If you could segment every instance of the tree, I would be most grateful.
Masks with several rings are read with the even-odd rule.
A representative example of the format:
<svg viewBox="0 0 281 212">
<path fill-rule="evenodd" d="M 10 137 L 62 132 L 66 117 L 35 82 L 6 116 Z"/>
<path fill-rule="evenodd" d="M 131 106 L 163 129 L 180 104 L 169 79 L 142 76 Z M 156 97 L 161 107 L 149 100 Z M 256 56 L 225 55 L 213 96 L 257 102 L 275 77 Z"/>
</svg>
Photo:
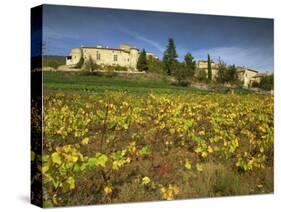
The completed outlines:
<svg viewBox="0 0 281 212">
<path fill-rule="evenodd" d="M 147 71 L 148 69 L 147 58 L 145 49 L 144 48 L 140 54 L 139 59 L 138 57 L 137 68 L 139 71 Z"/>
<path fill-rule="evenodd" d="M 260 88 L 266 90 L 273 90 L 274 86 L 274 76 L 272 73 L 271 75 L 263 76 L 261 79 L 260 84 Z"/>
<path fill-rule="evenodd" d="M 191 53 L 187 53 L 184 58 L 186 70 L 187 72 L 187 76 L 192 77 L 194 76 L 195 71 L 196 67 L 196 63 Z"/>
<path fill-rule="evenodd" d="M 148 56 L 147 60 L 148 70 L 150 72 L 156 73 L 165 74 L 164 66 L 162 62 L 158 59 L 153 57 L 154 56 Z"/>
<path fill-rule="evenodd" d="M 201 82 L 206 81 L 207 77 L 206 75 L 207 75 L 205 70 L 203 69 L 198 69 L 196 76 L 197 79 L 199 79 L 197 80 Z"/>
<path fill-rule="evenodd" d="M 225 75 L 227 68 L 225 63 L 219 58 L 218 67 L 218 71 L 216 80 L 218 81 L 216 82 L 223 83 L 225 82 Z"/>
<path fill-rule="evenodd" d="M 174 62 L 171 67 L 172 70 L 175 77 L 178 82 L 178 84 L 182 85 L 186 83 L 188 82 L 186 80 L 189 75 L 189 71 L 188 73 L 185 63 L 175 62 Z"/>
<path fill-rule="evenodd" d="M 238 81 L 237 69 L 235 65 L 233 65 L 227 66 L 220 58 L 219 60 L 218 67 L 217 82 L 222 83 L 237 83 Z"/>
<path fill-rule="evenodd" d="M 208 56 L 208 81 L 211 81 L 212 79 L 212 74 L 211 61 L 209 53 Z"/>
<path fill-rule="evenodd" d="M 224 77 L 224 81 L 227 82 L 234 82 L 238 80 L 237 70 L 235 66 L 236 65 L 232 65 L 228 66 Z"/>
<path fill-rule="evenodd" d="M 165 66 L 166 72 L 167 70 L 168 75 L 171 75 L 172 73 L 172 66 L 174 62 L 177 62 L 177 58 L 178 56 L 176 52 L 176 48 L 174 42 L 172 38 L 169 38 L 167 47 L 165 51 L 164 52 L 163 59 L 163 63 Z"/>
<path fill-rule="evenodd" d="M 84 71 L 85 70 L 86 71 L 90 71 L 91 72 L 97 69 L 98 67 L 98 66 L 93 60 L 91 56 L 89 58 L 85 63 Z"/>
</svg>

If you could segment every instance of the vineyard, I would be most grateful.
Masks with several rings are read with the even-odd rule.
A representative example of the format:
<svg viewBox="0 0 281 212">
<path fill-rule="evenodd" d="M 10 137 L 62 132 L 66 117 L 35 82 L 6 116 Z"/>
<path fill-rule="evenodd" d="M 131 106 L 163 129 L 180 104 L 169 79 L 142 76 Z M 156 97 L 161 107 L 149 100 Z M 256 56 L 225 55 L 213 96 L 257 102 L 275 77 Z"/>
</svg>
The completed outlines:
<svg viewBox="0 0 281 212">
<path fill-rule="evenodd" d="M 213 93 L 206 94 L 186 93 L 160 93 L 154 92 L 136 93 L 124 91 L 84 92 L 71 92 L 53 91 L 47 93 L 43 98 L 43 157 L 32 152 L 32 162 L 38 165 L 39 173 L 32 179 L 43 177 L 43 197 L 44 207 L 144 201 L 182 199 L 191 198 L 264 193 L 273 193 L 273 97 L 269 95 L 261 95 L 249 94 L 245 95 Z"/>
</svg>

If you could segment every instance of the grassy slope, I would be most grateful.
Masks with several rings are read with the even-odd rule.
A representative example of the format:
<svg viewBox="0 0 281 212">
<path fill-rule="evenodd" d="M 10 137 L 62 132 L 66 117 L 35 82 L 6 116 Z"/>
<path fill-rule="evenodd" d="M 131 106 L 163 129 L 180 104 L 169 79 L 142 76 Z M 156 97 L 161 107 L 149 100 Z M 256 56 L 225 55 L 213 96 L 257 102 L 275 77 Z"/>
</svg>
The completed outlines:
<svg viewBox="0 0 281 212">
<path fill-rule="evenodd" d="M 45 72 L 43 77 L 44 81 L 44 87 L 45 91 L 52 90 L 75 90 L 92 91 L 101 92 L 107 90 L 113 90 L 133 92 L 149 92 L 152 90 L 158 93 L 172 93 L 176 92 L 181 93 L 192 92 L 201 93 L 203 94 L 208 92 L 203 91 L 193 88 L 189 88 L 177 86 L 172 85 L 162 80 L 153 80 L 138 78 L 140 79 L 134 79 L 127 77 L 123 77 L 113 76 L 115 77 L 105 76 L 84 75 L 76 73 L 50 72 Z"/>
</svg>

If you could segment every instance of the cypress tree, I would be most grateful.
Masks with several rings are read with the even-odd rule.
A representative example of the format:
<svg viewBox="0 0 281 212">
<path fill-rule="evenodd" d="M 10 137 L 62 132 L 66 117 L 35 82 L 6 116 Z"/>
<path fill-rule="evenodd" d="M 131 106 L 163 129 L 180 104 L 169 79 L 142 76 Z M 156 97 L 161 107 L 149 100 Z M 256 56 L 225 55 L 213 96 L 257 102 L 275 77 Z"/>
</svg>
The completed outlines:
<svg viewBox="0 0 281 212">
<path fill-rule="evenodd" d="M 177 62 L 177 58 L 178 56 L 176 52 L 176 48 L 174 42 L 172 38 L 169 38 L 167 48 L 164 52 L 163 61 L 164 66 L 165 64 L 165 68 L 168 74 L 171 75 L 172 73 L 171 74 L 172 70 L 172 67 L 173 63 Z"/>
<path fill-rule="evenodd" d="M 212 74 L 211 61 L 209 53 L 208 56 L 208 81 L 211 81 L 212 79 Z"/>
</svg>

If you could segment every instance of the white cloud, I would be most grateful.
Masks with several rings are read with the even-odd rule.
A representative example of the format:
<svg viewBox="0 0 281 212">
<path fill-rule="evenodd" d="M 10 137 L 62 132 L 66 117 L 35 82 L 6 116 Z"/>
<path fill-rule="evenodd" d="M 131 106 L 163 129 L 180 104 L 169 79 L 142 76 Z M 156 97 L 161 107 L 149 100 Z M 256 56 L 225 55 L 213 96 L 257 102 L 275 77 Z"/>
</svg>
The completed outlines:
<svg viewBox="0 0 281 212">
<path fill-rule="evenodd" d="M 157 42 L 144 36 L 130 30 L 124 27 L 120 27 L 122 31 L 136 39 L 144 42 L 152 46 L 158 50 L 158 51 L 162 52 L 164 51 L 164 47 L 162 46 Z"/>
</svg>

